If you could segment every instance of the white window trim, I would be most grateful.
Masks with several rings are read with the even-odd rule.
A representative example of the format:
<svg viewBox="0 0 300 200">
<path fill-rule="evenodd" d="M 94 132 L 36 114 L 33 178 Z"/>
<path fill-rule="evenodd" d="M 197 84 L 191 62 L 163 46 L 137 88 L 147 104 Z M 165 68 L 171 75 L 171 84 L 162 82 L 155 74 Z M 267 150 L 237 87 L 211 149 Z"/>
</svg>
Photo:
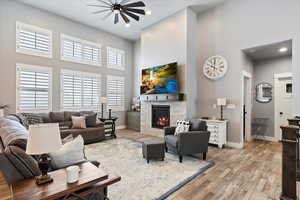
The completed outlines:
<svg viewBox="0 0 300 200">
<path fill-rule="evenodd" d="M 61 34 L 60 37 L 60 52 L 61 60 L 65 61 L 70 62 L 76 63 L 89 65 L 101 67 L 102 65 L 102 48 L 101 44 L 85 40 L 71 36 L 65 34 Z M 64 49 L 63 43 L 64 39 L 67 39 L 73 41 L 80 42 L 78 43 L 94 46 L 99 48 L 99 59 L 100 63 L 98 63 L 86 61 L 74 59 L 68 57 L 64 57 L 63 54 L 63 47 Z"/>
<path fill-rule="evenodd" d="M 16 113 L 25 112 L 37 113 L 44 112 L 48 112 L 52 111 L 52 90 L 53 86 L 52 81 L 53 80 L 52 73 L 52 68 L 48 67 L 32 65 L 24 64 L 20 63 L 16 63 Z M 19 79 L 18 70 L 21 69 L 32 69 L 36 72 L 49 72 L 49 96 L 48 103 L 49 101 L 48 109 L 40 109 L 28 110 L 24 110 L 24 111 L 19 109 Z"/>
<path fill-rule="evenodd" d="M 66 73 L 73 74 L 77 74 L 81 76 L 81 78 L 87 76 L 89 76 L 99 78 L 100 82 L 99 93 L 99 99 L 101 99 L 102 81 L 102 75 L 100 74 L 86 72 L 69 70 L 67 69 L 62 69 L 60 75 L 60 81 L 61 87 L 60 92 L 61 96 L 60 105 L 60 110 L 63 111 L 81 111 L 92 110 L 98 112 L 100 111 L 100 107 L 101 103 L 99 101 L 99 106 L 95 110 L 94 107 L 83 106 L 83 91 L 81 91 L 81 106 L 77 108 L 74 107 L 73 109 L 65 109 L 64 106 L 64 97 L 63 92 L 64 94 L 63 81 L 63 74 Z M 83 90 L 82 84 L 81 86 L 81 90 Z M 83 85 L 82 78 L 81 80 L 81 81 Z"/>
<path fill-rule="evenodd" d="M 126 57 L 125 59 L 126 54 L 125 51 L 120 49 L 111 47 L 107 47 L 107 53 L 106 51 L 107 55 L 107 68 L 118 70 L 125 71 L 125 67 Z M 109 62 L 109 56 L 108 58 L 109 53 L 108 52 L 111 50 L 117 51 L 115 52 L 118 53 L 122 54 L 122 66 L 114 65 L 110 65 Z"/>
<path fill-rule="evenodd" d="M 53 54 L 52 49 L 53 51 L 53 42 L 52 31 L 51 31 L 47 29 L 41 28 L 37 26 L 27 24 L 17 21 L 16 22 L 16 52 L 19 53 L 28 55 L 44 57 L 48 58 L 52 58 Z M 19 37 L 20 27 L 26 27 L 30 29 L 35 30 L 39 32 L 45 33 L 49 35 L 49 52 L 47 53 L 36 50 L 32 50 L 19 48 L 19 42 L 20 44 Z"/>
<path fill-rule="evenodd" d="M 110 107 L 108 104 L 107 107 L 108 108 L 114 109 L 111 111 L 116 112 L 120 112 L 125 111 L 125 77 L 119 76 L 109 75 L 107 76 L 106 85 L 106 95 L 108 99 L 108 91 L 109 85 L 108 87 L 108 82 L 110 78 L 116 80 L 122 80 L 124 84 L 123 91 L 123 98 L 122 102 L 123 101 L 121 106 L 118 106 L 119 109 L 113 110 L 115 109 L 114 107 Z"/>
</svg>

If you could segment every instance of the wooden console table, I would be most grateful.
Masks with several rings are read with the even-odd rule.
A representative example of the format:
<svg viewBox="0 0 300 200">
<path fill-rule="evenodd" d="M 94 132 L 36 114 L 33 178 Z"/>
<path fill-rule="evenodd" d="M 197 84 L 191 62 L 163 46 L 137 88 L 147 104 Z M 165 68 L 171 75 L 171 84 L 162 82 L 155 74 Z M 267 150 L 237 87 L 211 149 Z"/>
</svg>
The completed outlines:
<svg viewBox="0 0 300 200">
<path fill-rule="evenodd" d="M 62 169 L 54 171 L 49 173 L 54 181 L 50 183 L 38 186 L 35 182 L 35 178 L 26 179 L 13 184 L 13 195 L 15 200 L 48 200 L 63 199 L 68 200 L 75 199 L 79 199 L 88 194 L 96 192 L 104 188 L 104 195 L 107 196 L 107 188 L 108 186 L 120 181 L 122 177 L 116 176 L 110 176 L 100 168 L 98 168 L 92 164 L 87 162 L 80 165 L 79 166 L 81 170 L 78 182 L 71 184 L 67 184 L 66 173 L 66 169 Z"/>
</svg>

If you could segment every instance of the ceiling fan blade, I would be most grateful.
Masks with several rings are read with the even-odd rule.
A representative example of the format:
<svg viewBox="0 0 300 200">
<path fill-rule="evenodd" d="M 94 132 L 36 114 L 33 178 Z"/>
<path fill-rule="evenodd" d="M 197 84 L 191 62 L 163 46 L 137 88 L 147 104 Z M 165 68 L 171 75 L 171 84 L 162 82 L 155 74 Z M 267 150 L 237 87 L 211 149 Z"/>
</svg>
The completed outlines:
<svg viewBox="0 0 300 200">
<path fill-rule="evenodd" d="M 105 15 L 102 19 L 105 20 L 113 14 L 113 12 L 109 12 L 109 13 Z"/>
<path fill-rule="evenodd" d="M 125 4 L 131 1 L 132 0 L 123 0 L 118 4 L 122 4 L 120 5 Z"/>
<path fill-rule="evenodd" d="M 126 24 L 130 23 L 130 21 L 126 15 L 121 12 L 120 13 L 121 17 L 122 17 Z"/>
<path fill-rule="evenodd" d="M 87 5 L 87 6 L 94 7 L 107 8 L 111 8 L 111 6 L 107 6 L 99 5 L 89 5 L 91 4 Z"/>
<path fill-rule="evenodd" d="M 123 7 L 128 7 L 126 8 L 131 7 L 143 7 L 147 6 L 143 3 L 145 2 L 140 1 L 138 2 L 131 3 L 129 4 L 123 5 Z"/>
<path fill-rule="evenodd" d="M 123 12 L 130 17 L 136 20 L 137 21 L 139 21 L 139 16 L 129 12 L 126 10 L 122 10 L 122 12 Z"/>
<path fill-rule="evenodd" d="M 119 21 L 119 17 L 117 12 L 115 15 L 114 24 L 117 24 Z"/>
<path fill-rule="evenodd" d="M 131 12 L 140 14 L 145 15 L 146 14 L 144 10 L 140 9 L 136 9 L 128 8 L 126 7 L 124 10 Z"/>
<path fill-rule="evenodd" d="M 111 4 L 103 0 L 96 0 L 99 2 L 103 2 L 101 3 L 105 4 L 109 6 L 111 6 Z"/>
<path fill-rule="evenodd" d="M 94 14 L 97 14 L 102 13 L 107 11 L 111 11 L 111 9 L 105 9 L 103 10 L 98 11 L 92 13 Z"/>
</svg>

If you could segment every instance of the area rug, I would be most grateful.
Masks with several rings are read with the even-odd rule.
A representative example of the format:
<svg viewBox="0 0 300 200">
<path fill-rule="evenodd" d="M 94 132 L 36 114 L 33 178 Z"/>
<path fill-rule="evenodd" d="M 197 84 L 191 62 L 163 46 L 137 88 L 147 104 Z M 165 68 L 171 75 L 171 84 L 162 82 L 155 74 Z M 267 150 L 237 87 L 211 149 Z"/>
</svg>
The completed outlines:
<svg viewBox="0 0 300 200">
<path fill-rule="evenodd" d="M 178 156 L 168 153 L 166 153 L 166 157 L 164 161 L 151 161 L 148 165 L 142 154 L 142 144 L 135 141 L 123 138 L 119 138 L 114 140 L 109 140 L 102 142 L 89 145 L 86 146 L 85 151 L 86 155 L 89 160 L 96 160 L 100 162 L 102 167 L 109 173 L 115 174 L 121 176 L 121 181 L 109 187 L 109 196 L 110 200 L 151 200 L 153 199 L 162 200 L 166 198 L 181 187 L 202 173 L 214 164 L 211 162 L 187 156 L 183 158 L 183 163 L 179 163 Z"/>
</svg>

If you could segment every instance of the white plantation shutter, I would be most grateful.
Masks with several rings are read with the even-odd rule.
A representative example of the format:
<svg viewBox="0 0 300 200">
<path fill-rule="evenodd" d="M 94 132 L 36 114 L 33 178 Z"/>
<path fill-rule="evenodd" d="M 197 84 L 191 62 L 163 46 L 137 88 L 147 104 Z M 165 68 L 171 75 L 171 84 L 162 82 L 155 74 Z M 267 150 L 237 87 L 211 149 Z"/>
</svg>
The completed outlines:
<svg viewBox="0 0 300 200">
<path fill-rule="evenodd" d="M 63 60 L 80 63 L 100 66 L 101 64 L 101 45 L 94 43 L 69 36 L 61 34 L 61 59 Z"/>
<path fill-rule="evenodd" d="M 124 111 L 125 109 L 124 104 L 125 106 L 124 100 L 125 102 L 125 98 L 124 96 L 125 92 L 124 90 L 125 86 L 125 82 L 124 77 L 114 76 L 107 76 L 107 97 L 108 101 L 107 106 L 114 111 Z"/>
<path fill-rule="evenodd" d="M 34 112 L 47 111 L 51 110 L 51 92 L 52 72 L 50 68 L 45 67 L 41 67 L 31 66 L 23 64 L 17 64 L 17 112 Z"/>
<path fill-rule="evenodd" d="M 100 76 L 90 74 L 84 74 L 83 77 L 83 107 L 85 108 L 89 108 L 93 110 L 98 110 L 100 105 L 101 87 L 101 80 Z"/>
<path fill-rule="evenodd" d="M 80 110 L 84 109 L 95 110 L 95 111 L 99 109 L 101 92 L 100 88 L 101 80 L 101 76 L 96 74 L 92 74 L 80 72 L 66 70 L 62 70 L 61 76 L 62 78 L 61 82 L 62 88 L 62 110 Z"/>
<path fill-rule="evenodd" d="M 118 49 L 115 48 L 107 47 L 107 64 L 108 68 L 111 68 L 121 70 L 125 70 L 125 51 Z"/>
<path fill-rule="evenodd" d="M 23 23 L 17 22 L 16 25 L 16 50 L 18 53 L 22 53 L 31 55 L 42 56 L 51 58 L 52 56 L 52 33 L 51 31 Z"/>
</svg>

